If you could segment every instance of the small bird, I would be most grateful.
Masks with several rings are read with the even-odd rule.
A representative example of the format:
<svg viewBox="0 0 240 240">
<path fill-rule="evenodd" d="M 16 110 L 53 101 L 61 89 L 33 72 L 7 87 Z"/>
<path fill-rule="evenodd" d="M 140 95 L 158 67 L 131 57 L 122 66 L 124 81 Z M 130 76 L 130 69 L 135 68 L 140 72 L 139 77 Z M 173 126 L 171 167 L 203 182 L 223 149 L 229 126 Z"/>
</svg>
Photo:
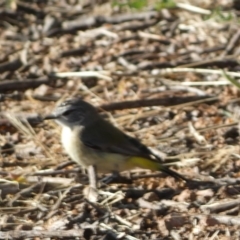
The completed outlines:
<svg viewBox="0 0 240 240">
<path fill-rule="evenodd" d="M 104 173 L 119 172 L 132 169 L 136 167 L 164 172 L 176 178 L 188 181 L 188 179 L 176 172 L 163 165 L 161 162 L 161 158 L 155 154 L 148 148 L 138 140 L 126 134 L 106 120 L 100 115 L 95 107 L 79 98 L 75 98 L 73 99 L 67 100 L 56 107 L 52 114 L 46 116 L 44 119 L 55 119 L 57 123 L 62 126 L 62 133 L 61 138 L 62 144 L 70 158 L 78 164 L 85 168 L 89 167 L 91 165 L 96 167 L 97 171 Z"/>
</svg>

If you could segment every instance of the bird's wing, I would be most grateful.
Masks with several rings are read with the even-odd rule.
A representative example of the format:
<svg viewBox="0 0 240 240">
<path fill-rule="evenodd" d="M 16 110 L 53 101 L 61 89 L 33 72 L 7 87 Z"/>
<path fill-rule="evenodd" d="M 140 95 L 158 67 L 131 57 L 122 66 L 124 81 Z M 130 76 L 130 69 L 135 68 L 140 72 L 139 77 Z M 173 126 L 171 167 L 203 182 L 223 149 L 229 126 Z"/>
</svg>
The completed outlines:
<svg viewBox="0 0 240 240">
<path fill-rule="evenodd" d="M 102 119 L 93 124 L 84 128 L 80 136 L 81 140 L 85 146 L 101 151 L 112 153 L 116 153 L 125 155 L 130 156 L 139 156 L 149 158 L 151 158 L 152 153 L 146 146 L 141 143 L 136 139 L 125 134 L 120 130 L 112 125 L 108 122 Z"/>
<path fill-rule="evenodd" d="M 129 136 L 123 133 L 123 132 L 106 121 L 102 119 L 97 122 L 84 128 L 81 132 L 80 137 L 83 144 L 88 147 L 96 150 L 104 152 L 115 153 L 125 155 L 130 157 L 130 161 L 132 161 L 133 165 L 139 166 L 145 168 L 149 168 L 149 169 L 162 171 L 172 176 L 188 181 L 188 179 L 158 162 L 156 161 L 148 161 L 151 160 L 155 160 L 151 157 L 154 156 L 158 160 L 162 159 L 151 152 L 148 148 L 135 138 Z"/>
</svg>

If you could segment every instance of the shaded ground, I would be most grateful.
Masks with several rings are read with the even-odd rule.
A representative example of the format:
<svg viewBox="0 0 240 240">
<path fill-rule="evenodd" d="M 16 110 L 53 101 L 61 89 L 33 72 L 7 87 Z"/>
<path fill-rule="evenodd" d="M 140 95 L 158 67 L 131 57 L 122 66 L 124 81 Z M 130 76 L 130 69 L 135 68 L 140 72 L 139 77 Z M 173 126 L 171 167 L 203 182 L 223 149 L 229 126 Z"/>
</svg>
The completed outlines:
<svg viewBox="0 0 240 240">
<path fill-rule="evenodd" d="M 72 1 L 29 1 L 14 2 L 0 9 L 0 104 L 1 198 L 0 239 L 85 239 L 239 239 L 240 220 L 239 213 L 240 168 L 238 123 L 239 113 L 239 91 L 230 81 L 239 78 L 239 41 L 240 37 L 238 3 L 220 1 L 214 5 L 205 1 L 197 9 L 190 7 L 200 1 L 192 1 L 174 8 L 155 11 L 149 8 L 131 13 L 125 6 L 121 11 L 117 5 L 114 9 L 108 2 L 95 4 L 86 1 L 80 5 Z M 53 122 L 40 122 L 40 116 L 51 112 L 57 102 L 70 96 L 80 96 L 99 108 L 108 119 L 129 134 L 138 138 L 165 158 L 166 164 L 172 164 L 172 168 L 188 178 L 203 181 L 196 185 L 183 183 L 163 174 L 137 169 L 131 172 L 132 183 L 101 184 L 99 201 L 93 204 L 84 198 L 83 191 L 88 183 L 87 175 L 66 156 L 60 144 L 60 128 Z"/>
</svg>

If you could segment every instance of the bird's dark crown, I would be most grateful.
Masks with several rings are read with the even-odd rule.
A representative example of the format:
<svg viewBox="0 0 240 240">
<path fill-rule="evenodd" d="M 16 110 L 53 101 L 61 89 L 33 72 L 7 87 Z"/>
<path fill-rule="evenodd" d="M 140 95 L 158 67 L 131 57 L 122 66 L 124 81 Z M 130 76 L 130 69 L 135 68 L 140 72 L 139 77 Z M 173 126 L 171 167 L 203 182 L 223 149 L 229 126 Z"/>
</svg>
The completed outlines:
<svg viewBox="0 0 240 240">
<path fill-rule="evenodd" d="M 80 112 L 84 114 L 88 113 L 86 112 L 96 111 L 96 109 L 90 104 L 86 102 L 79 98 L 74 98 L 72 99 L 68 99 L 56 107 L 55 111 L 58 112 L 63 115 L 68 112 L 69 114 L 70 112 L 71 111 L 76 111 Z"/>
<path fill-rule="evenodd" d="M 69 126 L 70 127 L 77 125 L 85 125 L 92 121 L 99 116 L 95 108 L 95 107 L 79 98 L 74 98 L 72 99 L 68 99 L 56 107 L 52 114 L 45 117 L 45 119 L 56 119 L 60 124 Z"/>
</svg>

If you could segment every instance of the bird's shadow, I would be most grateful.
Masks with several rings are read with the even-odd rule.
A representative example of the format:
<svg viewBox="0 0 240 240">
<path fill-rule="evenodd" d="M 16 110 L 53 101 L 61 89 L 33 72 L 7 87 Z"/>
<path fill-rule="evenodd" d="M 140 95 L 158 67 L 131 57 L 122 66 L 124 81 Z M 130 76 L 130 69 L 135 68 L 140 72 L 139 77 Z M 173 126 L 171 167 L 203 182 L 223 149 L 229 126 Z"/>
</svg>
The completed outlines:
<svg viewBox="0 0 240 240">
<path fill-rule="evenodd" d="M 227 184 L 221 184 L 216 181 L 209 181 L 195 180 L 187 179 L 183 188 L 193 189 L 200 190 L 211 188 L 213 189 L 217 189 L 222 186 Z M 104 184 L 112 184 L 116 183 L 121 184 L 133 184 L 136 178 L 132 178 L 131 176 L 123 176 L 117 172 L 114 172 L 112 175 L 105 177 L 100 181 Z M 151 174 L 150 176 L 146 175 L 146 178 L 151 177 Z M 140 177 L 143 178 L 145 177 Z M 181 181 L 183 180 L 178 180 Z"/>
</svg>

